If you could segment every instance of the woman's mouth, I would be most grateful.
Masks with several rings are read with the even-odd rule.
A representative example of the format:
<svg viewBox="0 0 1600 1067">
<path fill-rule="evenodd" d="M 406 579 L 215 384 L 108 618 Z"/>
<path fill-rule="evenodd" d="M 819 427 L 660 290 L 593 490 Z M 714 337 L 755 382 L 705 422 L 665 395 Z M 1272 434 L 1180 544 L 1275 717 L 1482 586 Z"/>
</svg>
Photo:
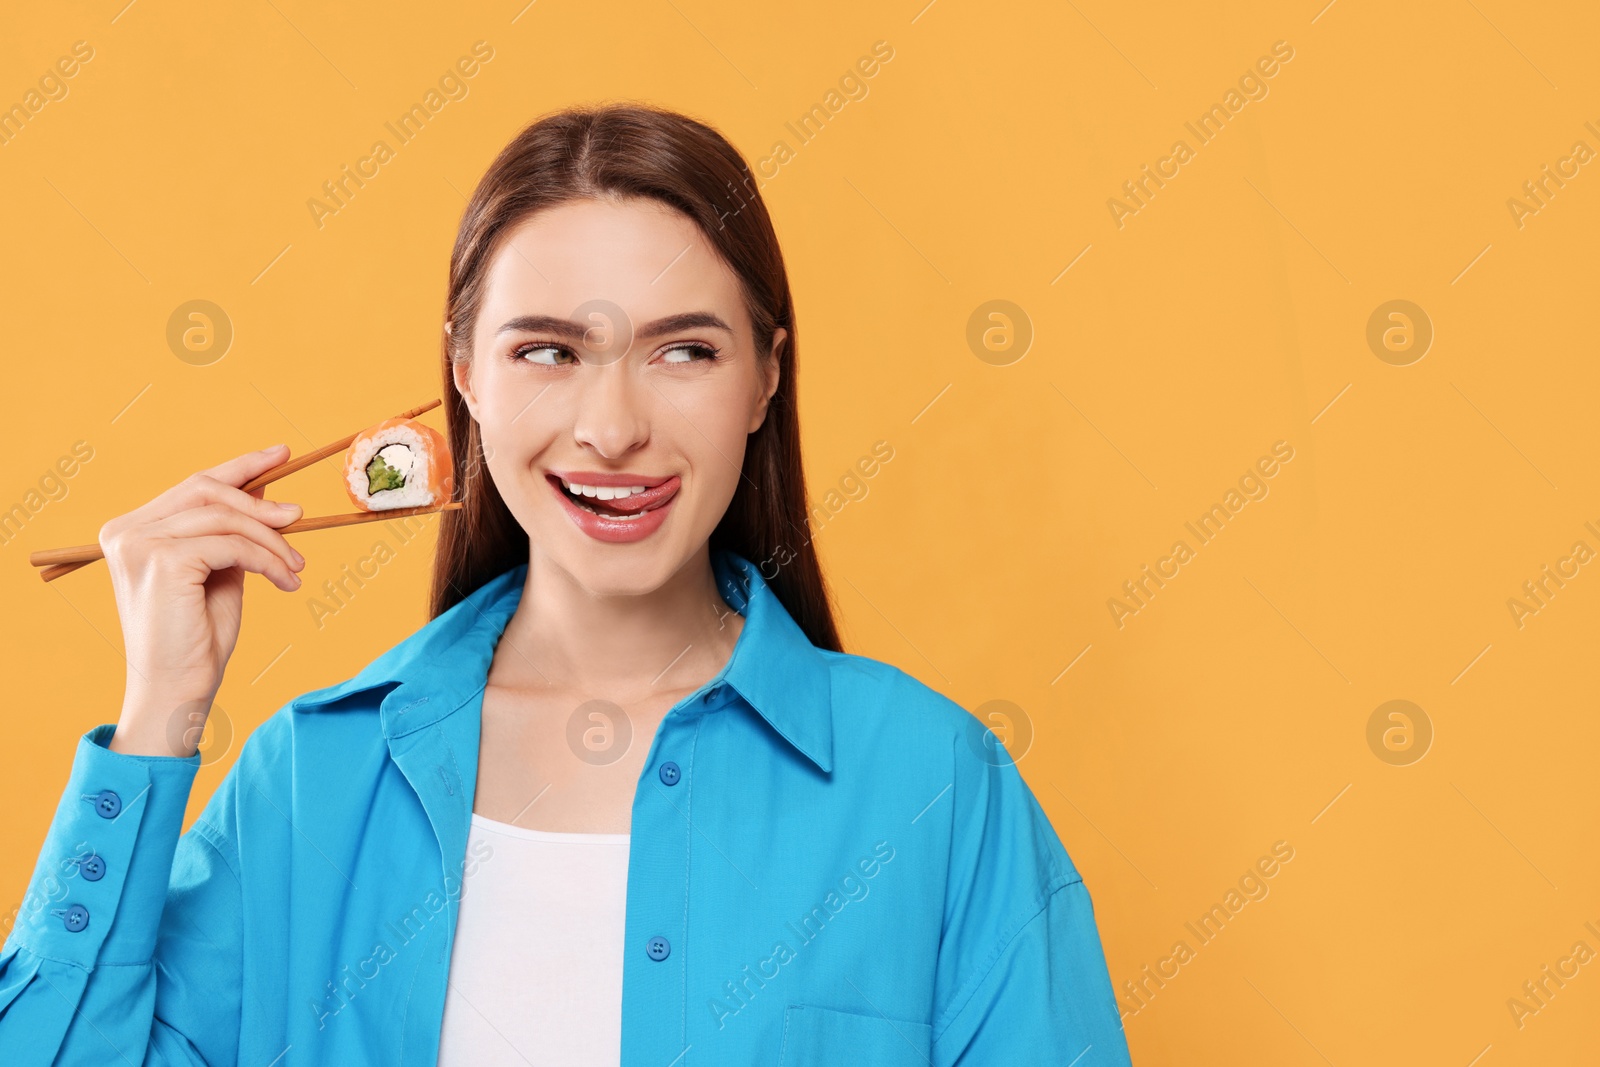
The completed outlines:
<svg viewBox="0 0 1600 1067">
<path fill-rule="evenodd" d="M 681 485 L 681 480 L 676 474 L 652 486 L 594 487 L 568 481 L 557 475 L 547 473 L 546 478 L 568 514 L 582 531 L 599 540 L 613 542 L 638 540 L 647 536 L 660 526 Z"/>
</svg>

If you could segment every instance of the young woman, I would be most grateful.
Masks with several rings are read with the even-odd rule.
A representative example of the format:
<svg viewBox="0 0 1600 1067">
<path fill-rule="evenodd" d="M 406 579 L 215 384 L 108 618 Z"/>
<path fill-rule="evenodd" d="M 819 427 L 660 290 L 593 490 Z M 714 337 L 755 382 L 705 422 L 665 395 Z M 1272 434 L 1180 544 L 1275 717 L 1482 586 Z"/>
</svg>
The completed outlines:
<svg viewBox="0 0 1600 1067">
<path fill-rule="evenodd" d="M 443 336 L 445 408 L 461 510 L 442 513 L 429 622 L 346 681 L 293 699 L 255 730 L 189 832 L 180 834 L 203 722 L 238 634 L 245 571 L 292 592 L 305 561 L 277 530 L 300 512 L 238 488 L 288 457 L 280 445 L 199 472 L 100 530 L 127 642 L 128 684 L 119 720 L 84 733 L 23 907 L 0 955 L 0 1063 L 221 1065 L 402 1064 L 840 1065 L 1127 1064 L 1127 1053 L 1087 890 L 1026 783 L 974 715 L 892 666 L 841 650 L 808 528 L 797 415 L 795 318 L 781 250 L 747 164 L 717 132 L 684 116 L 635 105 L 555 113 L 524 129 L 492 163 L 465 212 L 451 259 Z"/>
</svg>

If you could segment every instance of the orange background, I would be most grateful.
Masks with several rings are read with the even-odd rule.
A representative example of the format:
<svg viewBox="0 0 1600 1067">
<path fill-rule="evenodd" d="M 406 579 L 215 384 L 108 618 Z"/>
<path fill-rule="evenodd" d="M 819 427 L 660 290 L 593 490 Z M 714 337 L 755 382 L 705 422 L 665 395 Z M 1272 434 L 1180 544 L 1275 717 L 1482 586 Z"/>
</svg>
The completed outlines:
<svg viewBox="0 0 1600 1067">
<path fill-rule="evenodd" d="M 1594 469 L 1594 247 L 1600 211 L 1598 16 L 1591 4 L 1526 9 L 1502 0 L 1417 4 L 1053 5 L 810 3 L 785 10 L 708 0 L 582 5 L 550 0 L 421 8 L 283 0 L 235 5 L 109 1 L 13 11 L 0 42 L 0 105 L 21 101 L 79 40 L 94 53 L 0 150 L 8 238 L 0 276 L 13 386 L 0 508 L 24 507 L 0 548 L 9 715 L 0 800 L 0 901 L 19 902 L 82 731 L 116 718 L 124 675 L 119 624 L 103 564 L 45 586 L 25 560 L 31 550 L 92 542 L 99 525 L 204 465 L 281 440 L 299 453 L 435 395 L 443 280 L 463 197 L 513 132 L 541 113 L 578 100 L 639 97 L 711 120 L 756 164 L 788 258 L 799 307 L 802 411 L 819 540 L 850 649 L 898 664 L 975 711 L 1004 700 L 1015 710 L 996 721 L 1090 886 L 1135 1063 L 1547 1065 L 1600 1059 L 1600 962 L 1589 961 L 1534 1013 L 1507 1005 L 1581 943 L 1600 954 L 1595 705 L 1600 483 Z M 422 623 L 434 526 L 408 542 L 368 526 L 302 535 L 306 589 L 286 596 L 252 576 L 245 629 L 218 702 L 190 817 L 215 787 L 248 731 L 296 694 L 344 678 Z M 317 223 L 307 205 L 480 40 L 494 54 L 344 207 Z M 168 318 L 192 299 L 216 303 L 232 327 L 230 347 L 186 362 L 168 342 Z M 1216 535 L 1204 544 L 1188 529 L 1280 442 L 1293 450 Z M 1390 300 L 1409 300 L 1432 327 L 1432 345 L 1368 345 L 1368 320 Z M 1209 944 L 1189 929 L 1282 841 L 1294 856 L 1257 883 Z M 1279 43 L 1293 56 L 1244 88 L 1206 143 L 1188 129 Z M 282 483 L 311 515 L 349 510 L 327 471 Z M 377 573 L 346 606 L 315 619 L 318 587 L 359 563 Z M 1190 153 L 1141 204 L 1123 192 L 1181 140 Z M 1550 565 L 1570 576 L 1520 620 L 1507 603 Z M 79 440 L 93 451 L 48 497 L 28 495 Z M 1147 564 L 1171 576 L 1139 606 L 1123 594 Z M 972 316 L 996 299 L 1016 308 L 971 344 Z M 1370 742 L 1369 719 L 1391 699 L 1413 710 Z M 852 488 L 847 476 L 882 440 L 894 457 Z M 1553 194 L 1519 217 L 1507 203 L 1541 178 Z M 880 40 L 891 58 L 828 98 Z M 827 122 L 803 145 L 789 127 L 816 104 Z M 1181 539 L 1191 558 L 1161 564 Z"/>
</svg>

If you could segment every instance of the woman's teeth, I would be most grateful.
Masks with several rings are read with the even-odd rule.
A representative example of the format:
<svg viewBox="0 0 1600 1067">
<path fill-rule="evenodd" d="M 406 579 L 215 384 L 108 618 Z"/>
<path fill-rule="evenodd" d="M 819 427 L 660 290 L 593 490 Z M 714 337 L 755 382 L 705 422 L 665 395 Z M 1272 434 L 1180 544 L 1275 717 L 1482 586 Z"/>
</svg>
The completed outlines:
<svg viewBox="0 0 1600 1067">
<path fill-rule="evenodd" d="M 627 498 L 643 491 L 644 487 L 598 487 L 577 485 L 560 479 L 569 499 L 578 507 L 610 520 L 626 522 L 633 521 L 645 514 L 645 510 L 633 512 L 624 512 L 608 507 L 598 507 L 590 503 L 591 498 L 596 501 L 603 501 Z"/>
<path fill-rule="evenodd" d="M 644 492 L 646 487 L 642 486 L 620 487 L 590 486 L 574 483 L 561 479 L 562 484 L 570 493 L 605 501 L 615 499 L 621 499 Z"/>
</svg>

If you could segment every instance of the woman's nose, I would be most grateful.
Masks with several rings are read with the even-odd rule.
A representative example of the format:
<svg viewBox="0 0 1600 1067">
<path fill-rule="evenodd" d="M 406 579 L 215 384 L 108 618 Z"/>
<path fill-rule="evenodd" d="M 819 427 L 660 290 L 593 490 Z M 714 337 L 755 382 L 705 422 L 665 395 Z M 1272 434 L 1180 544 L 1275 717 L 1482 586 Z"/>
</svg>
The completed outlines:
<svg viewBox="0 0 1600 1067">
<path fill-rule="evenodd" d="M 606 364 L 584 367 L 580 373 L 582 380 L 572 399 L 574 406 L 574 436 L 578 443 L 589 446 L 601 455 L 609 458 L 621 456 L 643 444 L 648 438 L 649 386 L 638 380 L 629 360 L 617 360 Z"/>
</svg>

